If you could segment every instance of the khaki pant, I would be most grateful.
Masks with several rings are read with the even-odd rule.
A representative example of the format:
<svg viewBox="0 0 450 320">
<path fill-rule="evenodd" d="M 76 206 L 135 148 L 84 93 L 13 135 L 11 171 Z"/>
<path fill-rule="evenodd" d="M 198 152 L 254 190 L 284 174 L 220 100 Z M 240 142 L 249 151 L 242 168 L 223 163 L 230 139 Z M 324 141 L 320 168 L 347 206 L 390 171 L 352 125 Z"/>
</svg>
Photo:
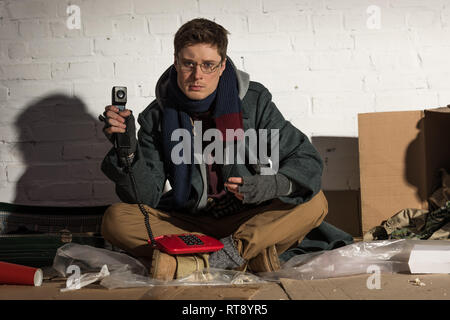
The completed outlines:
<svg viewBox="0 0 450 320">
<path fill-rule="evenodd" d="M 238 214 L 217 219 L 209 216 L 195 216 L 179 213 L 167 213 L 145 206 L 149 214 L 149 222 L 155 237 L 166 234 L 176 234 L 189 232 L 202 233 L 220 239 L 232 234 L 234 238 L 242 243 L 241 255 L 244 259 L 249 260 L 271 245 L 275 245 L 279 254 L 296 245 L 314 228 L 319 226 L 328 212 L 328 204 L 322 190 L 308 202 L 297 206 L 284 203 L 277 199 L 266 205 L 257 207 Z M 110 206 L 105 213 L 102 222 L 102 236 L 112 244 L 143 260 L 147 260 L 153 254 L 147 242 L 149 238 L 144 221 L 144 216 L 136 204 L 117 203 Z"/>
</svg>

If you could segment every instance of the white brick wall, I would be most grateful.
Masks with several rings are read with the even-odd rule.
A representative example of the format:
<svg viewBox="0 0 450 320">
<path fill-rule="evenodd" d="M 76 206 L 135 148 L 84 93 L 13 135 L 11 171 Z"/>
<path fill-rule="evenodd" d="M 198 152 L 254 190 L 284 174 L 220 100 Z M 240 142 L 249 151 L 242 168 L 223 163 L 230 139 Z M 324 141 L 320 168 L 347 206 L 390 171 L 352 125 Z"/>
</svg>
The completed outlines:
<svg viewBox="0 0 450 320">
<path fill-rule="evenodd" d="M 191 0 L 1 0 L 0 6 L 0 201 L 40 204 L 83 205 L 106 204 L 116 200 L 113 185 L 100 173 L 99 164 L 110 146 L 101 133 L 102 126 L 96 119 L 110 101 L 110 88 L 114 85 L 127 85 L 129 92 L 129 105 L 137 115 L 154 99 L 154 87 L 159 76 L 173 60 L 173 35 L 181 24 L 195 17 L 214 19 L 230 31 L 229 55 L 239 67 L 250 73 L 253 80 L 261 82 L 271 90 L 274 100 L 285 116 L 310 137 L 357 137 L 357 114 L 361 112 L 425 109 L 450 104 L 450 0 Z M 339 174 L 339 161 L 348 164 L 348 148 L 336 142 L 332 167 L 327 168 L 324 188 L 340 189 L 357 188 L 355 173 L 347 167 Z M 78 5 L 81 10 L 80 29 L 68 29 L 67 5 Z M 379 29 L 369 29 L 367 21 L 373 18 L 368 6 L 378 6 L 380 17 Z"/>
</svg>

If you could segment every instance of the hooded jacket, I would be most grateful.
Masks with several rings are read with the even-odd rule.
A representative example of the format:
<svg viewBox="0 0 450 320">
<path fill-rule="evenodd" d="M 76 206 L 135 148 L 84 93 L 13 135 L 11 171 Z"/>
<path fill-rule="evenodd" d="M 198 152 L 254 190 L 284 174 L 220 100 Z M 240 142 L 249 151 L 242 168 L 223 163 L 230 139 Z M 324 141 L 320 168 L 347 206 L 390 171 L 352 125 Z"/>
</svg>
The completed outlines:
<svg viewBox="0 0 450 320">
<path fill-rule="evenodd" d="M 242 103 L 243 128 L 245 133 L 248 129 L 258 130 L 263 129 L 269 130 L 274 129 L 279 129 L 279 165 L 278 172 L 284 175 L 291 181 L 293 188 L 291 194 L 279 198 L 282 202 L 298 205 L 309 200 L 320 191 L 323 165 L 320 155 L 310 142 L 308 137 L 286 120 L 273 102 L 271 93 L 260 83 L 251 81 L 248 74 L 237 69 L 230 59 L 237 76 L 239 97 Z M 151 207 L 163 210 L 171 210 L 170 191 L 164 194 L 164 188 L 167 178 L 167 171 L 164 167 L 161 123 L 167 91 L 169 69 L 167 69 L 160 78 L 156 86 L 156 99 L 137 117 L 140 128 L 138 132 L 138 143 L 132 167 L 133 172 L 136 182 L 140 200 Z M 101 168 L 105 175 L 115 183 L 117 196 L 125 203 L 137 203 L 130 176 L 121 165 L 113 147 L 103 160 Z M 192 185 L 193 189 L 187 205 L 188 211 L 193 215 L 206 205 L 207 197 L 207 185 L 205 164 L 195 164 L 192 176 Z M 241 164 L 235 159 L 232 164 L 222 164 L 222 173 L 224 181 L 231 177 L 241 177 L 258 174 L 259 168 L 253 164 Z M 249 148 L 246 142 L 246 149 Z"/>
</svg>

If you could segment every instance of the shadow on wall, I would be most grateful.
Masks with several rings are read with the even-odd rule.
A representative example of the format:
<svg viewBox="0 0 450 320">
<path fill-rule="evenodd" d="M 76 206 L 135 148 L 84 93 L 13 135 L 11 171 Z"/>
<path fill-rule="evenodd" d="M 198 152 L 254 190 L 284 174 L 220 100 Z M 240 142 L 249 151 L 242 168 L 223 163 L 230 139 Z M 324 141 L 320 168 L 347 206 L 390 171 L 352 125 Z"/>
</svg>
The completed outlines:
<svg viewBox="0 0 450 320">
<path fill-rule="evenodd" d="M 102 130 L 103 124 L 89 114 L 84 103 L 80 99 L 63 95 L 50 95 L 28 106 L 18 118 L 15 124 L 20 132 L 20 142 L 15 146 L 19 150 L 23 160 L 21 166 L 17 167 L 16 196 L 14 203 L 21 204 L 63 206 L 84 206 L 109 204 L 117 201 L 113 185 L 103 174 L 100 169 L 101 161 L 111 147 L 110 143 L 104 136 Z"/>
<path fill-rule="evenodd" d="M 433 123 L 427 126 L 425 131 L 424 117 L 416 123 L 416 130 L 411 130 L 410 126 L 394 128 L 390 131 L 380 134 L 372 129 L 370 138 L 374 139 L 379 137 L 370 147 L 370 151 L 374 157 L 371 162 L 371 168 L 378 171 L 379 176 L 372 175 L 367 179 L 371 189 L 372 195 L 378 193 L 386 195 L 387 190 L 377 190 L 375 183 L 380 183 L 380 189 L 387 185 L 399 188 L 398 193 L 402 195 L 409 195 L 412 189 L 420 202 L 426 203 L 428 198 L 435 189 L 440 186 L 441 180 L 439 169 L 448 167 L 450 156 L 450 150 L 443 145 L 443 132 L 448 132 L 448 124 L 445 117 L 437 117 Z M 361 233 L 362 218 L 361 206 L 358 138 L 338 137 L 313 137 L 311 141 L 321 155 L 324 162 L 324 168 L 322 180 L 322 187 L 329 203 L 329 212 L 326 220 L 334 225 L 355 236 Z M 403 179 L 413 188 L 405 191 L 402 184 L 398 184 L 398 179 Z M 388 218 L 397 212 L 396 211 L 386 213 Z M 386 154 L 376 154 L 382 152 Z"/>
<path fill-rule="evenodd" d="M 406 181 L 416 189 L 416 195 L 422 202 L 426 201 L 427 197 L 426 182 L 425 180 L 426 176 L 425 167 L 425 160 L 424 137 L 424 120 L 423 118 L 417 122 L 416 128 L 420 130 L 419 131 L 415 139 L 411 141 L 407 148 L 405 155 L 405 177 Z"/>
<path fill-rule="evenodd" d="M 450 173 L 450 148 L 448 148 L 450 116 L 450 111 L 446 108 L 440 108 L 440 112 L 434 111 L 425 112 L 425 117 L 418 121 L 416 127 L 418 130 L 417 136 L 409 144 L 406 151 L 405 162 L 405 175 L 408 182 L 416 188 L 416 194 L 423 203 L 427 203 L 433 207 L 433 203 L 429 203 L 430 198 L 435 191 L 439 189 L 442 190 L 443 184 L 443 170 Z"/>
</svg>

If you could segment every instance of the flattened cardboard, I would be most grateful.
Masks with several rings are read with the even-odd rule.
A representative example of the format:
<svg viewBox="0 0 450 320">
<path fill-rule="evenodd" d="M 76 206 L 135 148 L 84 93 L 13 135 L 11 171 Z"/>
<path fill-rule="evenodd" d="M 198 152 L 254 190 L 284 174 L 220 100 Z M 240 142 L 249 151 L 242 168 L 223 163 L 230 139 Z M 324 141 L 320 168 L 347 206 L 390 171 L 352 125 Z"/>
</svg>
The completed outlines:
<svg viewBox="0 0 450 320">
<path fill-rule="evenodd" d="M 290 299 L 295 300 L 403 300 L 424 300 L 428 299 L 441 300 L 450 300 L 450 277 L 446 274 L 419 275 L 399 274 L 390 274 L 380 273 L 380 288 L 371 288 L 366 284 L 371 281 L 372 274 L 366 274 L 335 278 L 312 280 L 303 280 L 281 279 L 281 284 L 286 291 Z M 417 278 L 425 285 L 417 287 L 415 279 Z"/>
<path fill-rule="evenodd" d="M 358 115 L 360 164 L 361 204 L 362 228 L 364 233 L 391 217 L 399 211 L 406 208 L 428 209 L 427 199 L 437 185 L 439 179 L 436 175 L 439 168 L 450 168 L 450 148 L 448 148 L 448 142 L 450 138 L 450 115 L 449 108 L 437 108 L 423 111 L 415 111 L 368 113 Z"/>
<path fill-rule="evenodd" d="M 260 285 L 246 285 L 242 286 L 169 286 L 164 286 L 152 288 L 143 299 L 154 300 L 221 300 L 225 299 L 238 300 L 250 300 L 262 286 Z"/>
<path fill-rule="evenodd" d="M 255 287 L 244 288 L 240 287 L 228 288 L 219 293 L 222 288 L 201 287 L 187 288 L 159 287 L 155 292 L 151 293 L 152 288 L 107 289 L 97 285 L 92 285 L 73 292 L 62 293 L 58 290 L 65 286 L 65 282 L 46 282 L 40 287 L 0 285 L 0 300 L 14 299 L 19 300 L 136 300 L 145 299 L 171 299 L 176 298 L 185 300 L 208 299 L 240 299 L 261 300 L 265 299 L 274 300 L 282 299 L 305 300 L 335 300 L 386 299 L 423 300 L 427 299 L 444 300 L 450 300 L 450 277 L 446 274 L 413 275 L 405 274 L 380 274 L 381 289 L 368 289 L 367 282 L 372 273 L 338 278 L 314 280 L 304 280 L 282 279 L 280 285 L 276 283 L 260 286 L 259 290 Z M 415 281 L 418 277 L 425 286 L 417 286 Z M 273 290 L 274 286 L 281 286 L 278 290 Z M 286 295 L 280 293 L 284 288 Z M 258 294 L 265 290 L 264 296 Z M 182 296 L 183 292 L 192 294 Z M 204 295 L 210 293 L 209 297 Z"/>
</svg>

